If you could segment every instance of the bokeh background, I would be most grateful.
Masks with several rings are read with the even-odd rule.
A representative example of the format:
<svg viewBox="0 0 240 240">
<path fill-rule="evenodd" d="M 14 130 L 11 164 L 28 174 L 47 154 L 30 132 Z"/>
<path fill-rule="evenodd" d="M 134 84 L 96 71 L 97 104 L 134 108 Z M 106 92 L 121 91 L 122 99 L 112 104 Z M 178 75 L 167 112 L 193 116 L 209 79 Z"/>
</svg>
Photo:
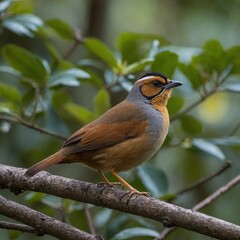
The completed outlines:
<svg viewBox="0 0 240 240">
<path fill-rule="evenodd" d="M 192 0 L 134 0 L 130 1 L 112 0 L 22 0 L 22 6 L 28 11 L 38 16 L 43 20 L 59 18 L 79 29 L 84 37 L 95 37 L 101 40 L 112 50 L 116 52 L 116 40 L 121 32 L 136 32 L 163 35 L 176 47 L 184 47 L 198 51 L 208 39 L 217 39 L 225 49 L 240 44 L 240 0 L 223 1 L 225 0 L 202 1 Z M 223 162 L 215 157 L 192 148 L 164 147 L 150 162 L 161 168 L 166 175 L 168 184 L 167 193 L 173 193 L 201 177 L 212 173 L 222 166 Z M 21 167 L 28 167 L 38 161 L 57 150 L 63 143 L 51 137 L 37 133 L 31 129 L 16 125 L 8 126 L 1 124 L 2 130 L 0 134 L 0 163 Z M 220 138 L 233 130 L 236 138 L 240 135 L 238 128 L 240 120 L 240 94 L 224 93 L 219 93 L 214 95 L 190 113 L 201 122 L 203 130 L 198 137 Z M 232 161 L 233 167 L 214 179 L 190 192 L 179 196 L 175 203 L 187 208 L 190 208 L 238 174 L 240 169 L 239 146 L 234 146 L 234 150 L 225 147 L 221 147 L 228 160 Z M 240 225 L 240 187 L 238 185 L 210 206 L 204 209 L 203 212 Z M 83 166 L 59 165 L 50 169 L 52 173 L 97 183 L 100 179 L 96 172 Z M 29 50 L 36 52 L 43 57 L 47 54 L 40 39 L 21 37 L 6 31 L 0 35 L 1 47 L 10 42 L 21 45 Z M 59 121 L 57 117 L 46 113 L 40 122 L 47 128 L 68 136 L 83 124 L 78 121 L 69 117 L 67 125 Z M 84 84 L 74 90 L 70 89 L 66 90 L 73 95 L 74 101 L 91 110 L 93 106 L 93 98 L 98 90 L 91 86 Z M 177 90 L 175 94 L 183 96 L 186 107 L 195 101 L 197 97 L 190 89 L 188 82 L 180 74 L 176 74 L 185 84 L 182 88 Z M 210 238 L 183 230 L 178 230 L 169 237 L 169 239 L 210 239 Z M 60 53 L 64 54 L 72 43 L 54 36 L 51 40 Z M 187 143 L 187 133 L 182 133 L 179 121 L 174 121 L 170 130 L 171 137 L 175 135 L 180 138 L 185 138 Z M 89 54 L 80 45 L 69 58 L 71 62 L 75 63 Z M 111 105 L 115 105 L 127 95 L 127 91 L 122 91 L 111 95 Z M 97 218 L 110 216 L 109 212 L 103 212 L 97 207 L 90 209 Z M 48 204 L 33 204 L 48 213 L 52 213 Z M 17 201 L 21 198 L 25 202 L 24 196 L 15 197 L 4 190 L 5 195 Z M 5 240 L 9 237 L 6 230 L 0 230 L 0 234 Z M 113 219 L 121 218 L 123 214 L 113 212 Z M 17 239 L 33 239 L 31 235 L 22 235 Z M 127 179 L 131 180 L 131 173 L 123 173 Z M 6 82 L 6 75 L 2 74 L 0 81 Z M 128 222 L 125 226 L 133 226 L 137 223 Z M 7 81 L 14 82 L 7 74 Z M 52 239 L 51 237 L 45 236 L 40 239 Z M 160 230 L 160 224 L 155 224 Z M 5 62 L 1 58 L 1 63 Z"/>
</svg>

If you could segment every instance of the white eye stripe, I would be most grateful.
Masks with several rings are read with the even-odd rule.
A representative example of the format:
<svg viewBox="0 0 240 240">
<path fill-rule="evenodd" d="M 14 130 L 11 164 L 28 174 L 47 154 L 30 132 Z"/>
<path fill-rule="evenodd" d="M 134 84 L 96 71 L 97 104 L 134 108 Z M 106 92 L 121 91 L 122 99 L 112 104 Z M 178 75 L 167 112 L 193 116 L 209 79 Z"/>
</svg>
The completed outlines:
<svg viewBox="0 0 240 240">
<path fill-rule="evenodd" d="M 136 83 L 139 83 L 146 80 L 150 80 L 154 78 L 157 78 L 152 76 L 151 76 L 147 76 L 138 80 L 137 81 Z"/>
<path fill-rule="evenodd" d="M 147 76 L 142 78 L 138 80 L 137 80 L 135 84 L 140 84 L 145 81 L 148 80 L 155 80 L 153 79 L 159 80 L 163 80 L 163 78 L 156 76 Z M 169 81 L 168 79 L 167 81 Z M 163 84 L 165 84 L 164 82 Z"/>
</svg>

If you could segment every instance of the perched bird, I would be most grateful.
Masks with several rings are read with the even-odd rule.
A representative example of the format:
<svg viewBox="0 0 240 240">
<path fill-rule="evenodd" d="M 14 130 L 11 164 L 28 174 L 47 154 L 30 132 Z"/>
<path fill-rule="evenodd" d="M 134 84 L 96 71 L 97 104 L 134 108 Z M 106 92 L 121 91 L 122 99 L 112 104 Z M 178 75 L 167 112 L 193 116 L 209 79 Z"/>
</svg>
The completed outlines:
<svg viewBox="0 0 240 240">
<path fill-rule="evenodd" d="M 182 85 L 181 82 L 168 80 L 162 73 L 152 72 L 146 74 L 136 81 L 134 85 L 126 99 L 106 112 L 96 120 L 79 129 L 68 138 L 61 149 L 52 155 L 37 163 L 27 170 L 25 175 L 30 177 L 43 170 L 55 164 L 62 163 L 72 163 L 79 162 L 97 170 L 107 184 L 111 184 L 105 176 L 103 172 L 108 172 L 117 178 L 119 182 L 125 186 L 132 193 L 140 193 L 117 174 L 117 172 L 128 170 L 137 166 L 154 155 L 159 149 L 163 143 L 168 132 L 169 126 L 169 117 L 166 105 L 171 94 L 172 88 Z"/>
</svg>

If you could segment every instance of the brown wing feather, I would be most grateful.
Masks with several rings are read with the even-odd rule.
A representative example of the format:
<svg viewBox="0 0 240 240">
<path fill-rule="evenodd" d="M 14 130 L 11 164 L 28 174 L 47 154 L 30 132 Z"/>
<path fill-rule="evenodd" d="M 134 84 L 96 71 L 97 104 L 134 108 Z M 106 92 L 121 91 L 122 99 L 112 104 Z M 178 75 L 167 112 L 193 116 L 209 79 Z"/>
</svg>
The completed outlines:
<svg viewBox="0 0 240 240">
<path fill-rule="evenodd" d="M 90 127 L 86 129 L 85 128 L 81 131 L 76 132 L 73 137 L 69 141 L 65 143 L 64 147 L 68 147 L 72 149 L 71 153 L 78 153 L 88 151 L 95 150 L 111 146 L 132 138 L 134 138 L 142 133 L 148 123 L 145 121 L 130 121 L 128 122 L 124 122 L 119 125 L 119 123 L 105 124 L 99 124 Z"/>
<path fill-rule="evenodd" d="M 72 148 L 74 153 L 78 153 L 86 151 L 94 150 L 110 146 L 121 142 L 128 139 L 133 138 L 139 135 L 144 131 L 147 124 L 146 118 L 138 108 L 134 104 L 124 101 L 108 111 L 95 121 L 85 126 L 77 131 L 64 143 L 63 147 L 67 147 Z"/>
</svg>

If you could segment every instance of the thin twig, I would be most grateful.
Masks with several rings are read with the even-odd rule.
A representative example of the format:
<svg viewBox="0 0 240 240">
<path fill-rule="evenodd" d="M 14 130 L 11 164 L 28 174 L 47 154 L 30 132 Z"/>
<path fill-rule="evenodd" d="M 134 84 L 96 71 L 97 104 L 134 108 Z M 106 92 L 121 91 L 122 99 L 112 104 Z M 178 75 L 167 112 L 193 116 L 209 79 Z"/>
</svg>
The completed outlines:
<svg viewBox="0 0 240 240">
<path fill-rule="evenodd" d="M 227 135 L 229 136 L 233 136 L 240 128 L 240 120 L 229 132 Z"/>
<path fill-rule="evenodd" d="M 10 230 L 15 230 L 23 232 L 34 233 L 35 233 L 35 229 L 32 227 L 24 224 L 14 223 L 7 222 L 3 221 L 0 221 L 0 228 Z"/>
<path fill-rule="evenodd" d="M 229 190 L 240 182 L 240 174 L 223 186 L 203 200 L 197 204 L 191 209 L 194 211 L 198 211 L 209 205 L 225 193 L 229 191 Z M 174 227 L 170 228 L 166 228 L 160 233 L 160 237 L 159 237 L 154 240 L 161 240 L 165 239 L 168 235 L 176 229 L 177 229 L 177 227 Z"/>
<path fill-rule="evenodd" d="M 226 161 L 217 171 L 213 173 L 208 176 L 203 177 L 198 180 L 195 182 L 182 189 L 177 191 L 175 194 L 175 195 L 179 195 L 192 190 L 193 189 L 205 183 L 210 180 L 219 175 L 232 166 L 231 161 Z"/>
<path fill-rule="evenodd" d="M 207 206 L 222 195 L 229 191 L 229 190 L 240 182 L 240 174 L 239 174 L 225 185 L 220 188 L 212 194 L 199 203 L 195 205 L 192 209 L 193 211 L 197 211 Z"/>
<path fill-rule="evenodd" d="M 27 121 L 23 119 L 18 117 L 14 117 L 1 115 L 0 117 L 0 121 L 1 120 L 14 123 L 18 123 L 22 125 L 31 129 L 33 129 L 41 133 L 49 135 L 62 140 L 66 140 L 66 138 L 65 136 L 60 134 L 43 128 L 38 126 L 37 125 Z"/>
<path fill-rule="evenodd" d="M 79 44 L 81 44 L 83 42 L 83 38 L 80 30 L 78 29 L 74 29 L 73 31 L 74 37 L 74 41 L 63 55 L 63 59 L 68 59 L 73 52 L 75 51 Z"/>
<path fill-rule="evenodd" d="M 94 226 L 92 217 L 90 213 L 88 204 L 87 203 L 83 203 L 84 211 L 88 225 L 90 233 L 94 235 L 96 235 L 96 231 Z"/>
<path fill-rule="evenodd" d="M 184 115 L 190 111 L 201 103 L 205 100 L 210 96 L 214 94 L 217 90 L 216 89 L 212 89 L 214 90 L 210 91 L 200 98 L 200 99 L 193 103 L 184 110 L 177 113 L 172 117 L 171 117 L 170 121 L 172 122 Z"/>
<path fill-rule="evenodd" d="M 220 86 L 227 80 L 231 72 L 230 70 L 227 74 L 223 75 L 225 70 L 226 70 L 230 67 L 232 70 L 232 66 L 228 66 L 222 73 L 222 74 L 217 77 L 217 80 L 218 80 L 215 85 L 213 89 L 208 92 L 205 93 L 200 99 L 193 103 L 184 110 L 180 112 L 175 114 L 171 119 L 171 122 L 175 121 L 177 119 L 183 115 L 187 113 L 204 101 L 209 97 L 218 91 Z"/>
</svg>

